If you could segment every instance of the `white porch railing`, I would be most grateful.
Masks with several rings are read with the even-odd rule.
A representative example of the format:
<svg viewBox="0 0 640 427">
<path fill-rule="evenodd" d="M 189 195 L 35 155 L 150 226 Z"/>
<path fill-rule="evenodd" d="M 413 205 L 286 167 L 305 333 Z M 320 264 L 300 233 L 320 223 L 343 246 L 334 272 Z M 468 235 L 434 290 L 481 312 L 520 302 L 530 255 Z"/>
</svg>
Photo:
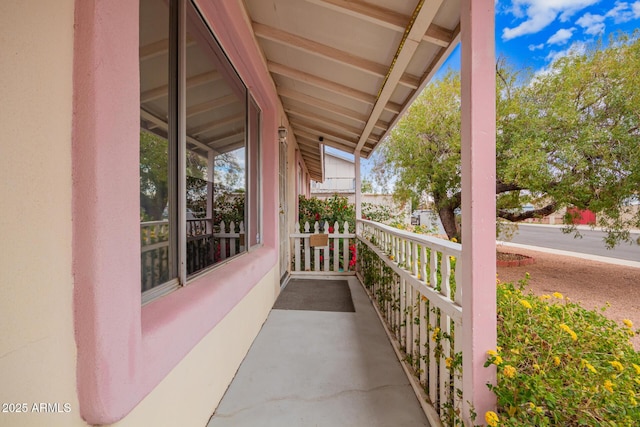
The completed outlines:
<svg viewBox="0 0 640 427">
<path fill-rule="evenodd" d="M 213 224 L 212 219 L 188 219 L 186 226 L 187 265 L 187 273 L 190 274 L 231 257 L 245 250 L 245 230 L 243 222 L 226 224 L 223 220 L 220 224 Z M 169 222 L 165 220 L 157 221 L 141 222 L 140 227 L 141 245 L 142 291 L 150 289 L 169 280 Z"/>
<path fill-rule="evenodd" d="M 349 233 L 349 224 L 345 222 L 341 233 L 340 226 L 337 221 L 331 227 L 326 220 L 321 234 L 320 222 L 316 221 L 312 232 L 308 221 L 304 226 L 304 232 L 300 232 L 300 224 L 296 223 L 295 228 L 296 232 L 290 235 L 293 242 L 292 274 L 311 274 L 344 275 L 354 275 L 356 266 L 355 257 L 355 233 Z M 327 234 L 327 244 L 323 246 L 312 246 L 311 239 L 313 235 Z"/>
<path fill-rule="evenodd" d="M 362 220 L 357 222 L 358 253 L 358 269 L 361 279 L 380 314 L 404 355 L 406 366 L 414 376 L 414 386 L 431 404 L 445 425 L 452 423 L 455 411 L 461 410 L 463 401 L 462 390 L 462 290 L 459 284 L 461 245 L 441 239 L 415 234 L 370 221 Z"/>
</svg>

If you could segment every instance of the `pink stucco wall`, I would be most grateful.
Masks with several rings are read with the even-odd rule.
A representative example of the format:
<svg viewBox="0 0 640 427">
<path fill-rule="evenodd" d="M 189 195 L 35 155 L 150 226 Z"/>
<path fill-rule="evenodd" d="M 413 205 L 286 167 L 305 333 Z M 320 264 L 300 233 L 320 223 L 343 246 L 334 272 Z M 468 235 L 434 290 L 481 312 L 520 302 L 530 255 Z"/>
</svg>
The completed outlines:
<svg viewBox="0 0 640 427">
<path fill-rule="evenodd" d="M 173 293 L 141 308 L 140 275 L 138 144 L 139 131 L 138 6 L 138 2 L 127 0 L 77 0 L 75 17 L 73 145 L 73 256 L 75 333 L 78 352 L 78 392 L 82 417 L 90 423 L 110 423 L 122 418 L 156 386 L 167 374 L 252 288 L 275 265 L 277 258 L 277 192 L 263 191 L 263 226 L 264 246 L 220 267 Z M 237 70 L 253 94 L 263 113 L 262 189 L 277 189 L 277 142 L 276 95 L 270 78 L 265 69 L 238 1 L 234 0 L 202 1 L 200 7 Z"/>
</svg>

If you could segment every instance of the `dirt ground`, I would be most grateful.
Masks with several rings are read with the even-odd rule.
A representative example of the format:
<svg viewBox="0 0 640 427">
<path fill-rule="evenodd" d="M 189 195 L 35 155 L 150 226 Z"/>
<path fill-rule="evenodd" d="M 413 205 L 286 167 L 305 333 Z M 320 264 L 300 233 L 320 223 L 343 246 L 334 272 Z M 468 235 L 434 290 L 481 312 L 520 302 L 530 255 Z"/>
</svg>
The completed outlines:
<svg viewBox="0 0 640 427">
<path fill-rule="evenodd" d="M 520 254 L 535 257 L 535 264 L 518 267 L 498 267 L 498 278 L 504 282 L 516 282 L 524 277 L 525 273 L 530 273 L 529 287 L 535 295 L 549 294 L 559 292 L 577 302 L 587 309 L 603 307 L 607 302 L 611 305 L 603 314 L 621 325 L 624 318 L 632 321 L 635 329 L 640 327 L 640 268 L 627 267 L 570 257 L 544 253 L 517 248 L 501 247 L 500 251 Z M 640 336 L 636 335 L 632 340 L 635 349 L 640 352 Z"/>
</svg>

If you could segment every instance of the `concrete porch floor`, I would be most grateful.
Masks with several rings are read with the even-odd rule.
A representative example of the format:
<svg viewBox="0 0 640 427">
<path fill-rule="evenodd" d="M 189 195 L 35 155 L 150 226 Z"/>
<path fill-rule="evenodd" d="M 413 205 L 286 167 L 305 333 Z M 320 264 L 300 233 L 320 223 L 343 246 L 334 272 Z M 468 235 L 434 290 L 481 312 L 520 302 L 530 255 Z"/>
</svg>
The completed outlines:
<svg viewBox="0 0 640 427">
<path fill-rule="evenodd" d="M 207 427 L 240 426 L 348 426 L 352 427 L 389 426 L 430 426 L 398 361 L 372 305 L 357 278 L 347 277 L 356 312 L 331 312 L 288 310 L 272 310 Z"/>
</svg>

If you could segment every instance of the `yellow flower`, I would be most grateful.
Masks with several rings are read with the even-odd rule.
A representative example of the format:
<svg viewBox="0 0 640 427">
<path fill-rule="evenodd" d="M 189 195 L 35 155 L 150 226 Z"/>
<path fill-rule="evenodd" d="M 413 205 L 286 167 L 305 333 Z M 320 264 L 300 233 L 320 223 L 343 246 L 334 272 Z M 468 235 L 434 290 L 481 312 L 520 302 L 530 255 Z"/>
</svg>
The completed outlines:
<svg viewBox="0 0 640 427">
<path fill-rule="evenodd" d="M 454 256 L 450 256 L 450 260 L 453 261 L 457 260 L 456 259 L 456 257 Z"/>
<path fill-rule="evenodd" d="M 503 373 L 506 377 L 511 378 L 513 378 L 515 375 L 517 371 L 515 370 L 517 369 L 510 365 L 506 365 L 503 369 Z"/>
<path fill-rule="evenodd" d="M 612 393 L 613 393 L 613 383 L 609 380 L 605 380 L 604 384 L 604 388 L 608 391 Z"/>
<path fill-rule="evenodd" d="M 450 357 L 446 358 L 445 362 L 447 369 L 451 369 L 453 361 L 454 360 Z"/>
<path fill-rule="evenodd" d="M 495 356 L 494 360 L 495 361 L 491 362 L 497 366 L 499 366 L 501 363 L 502 365 L 503 359 L 500 357 L 502 356 L 497 355 L 499 356 Z"/>
<path fill-rule="evenodd" d="M 436 327 L 432 335 L 432 340 L 435 341 L 437 340 L 439 332 L 440 332 L 440 328 L 438 327 Z"/>
<path fill-rule="evenodd" d="M 520 351 L 517 349 L 512 349 L 509 351 L 513 354 L 518 355 L 520 354 Z"/>
<path fill-rule="evenodd" d="M 554 297 L 558 299 L 562 299 L 564 298 L 562 294 L 558 292 L 554 292 L 553 294 L 553 298 Z"/>
<path fill-rule="evenodd" d="M 498 353 L 494 350 L 488 350 L 487 353 L 487 355 L 492 356 L 496 356 L 497 354 Z"/>
<path fill-rule="evenodd" d="M 539 297 L 541 298 L 539 299 L 544 300 L 549 299 L 552 297 L 549 295 L 545 294 Z"/>
<path fill-rule="evenodd" d="M 454 237 L 450 239 L 450 241 L 456 243 L 458 242 L 456 238 Z"/>
<path fill-rule="evenodd" d="M 558 356 L 554 356 L 553 358 L 553 362 L 555 366 L 559 366 L 561 362 L 560 358 Z"/>
<path fill-rule="evenodd" d="M 577 335 L 570 327 L 565 324 L 560 324 L 559 327 L 564 331 L 568 333 L 571 337 L 573 341 L 576 341 L 577 339 Z"/>
<path fill-rule="evenodd" d="M 485 414 L 485 420 L 489 427 L 497 427 L 499 422 L 499 418 L 497 414 L 495 412 L 491 411 L 487 411 Z"/>
<path fill-rule="evenodd" d="M 640 366 L 636 364 L 632 364 L 632 365 L 635 370 L 637 375 L 640 375 Z"/>
<path fill-rule="evenodd" d="M 584 359 L 582 359 L 581 364 L 587 368 L 587 369 L 593 373 L 597 373 L 596 369 L 586 360 Z"/>
<path fill-rule="evenodd" d="M 611 361 L 613 362 L 609 362 L 614 368 L 620 372 L 622 372 L 624 369 L 623 365 L 618 361 Z"/>
<path fill-rule="evenodd" d="M 394 259 L 393 255 L 389 255 L 389 258 L 392 262 Z"/>
<path fill-rule="evenodd" d="M 624 325 L 625 325 L 630 328 L 634 327 L 633 326 L 633 325 L 632 321 L 628 319 L 624 319 L 623 321 Z"/>
<path fill-rule="evenodd" d="M 519 303 L 524 307 L 528 309 L 531 309 L 532 307 L 530 303 L 528 301 L 524 300 L 520 300 Z"/>
</svg>

